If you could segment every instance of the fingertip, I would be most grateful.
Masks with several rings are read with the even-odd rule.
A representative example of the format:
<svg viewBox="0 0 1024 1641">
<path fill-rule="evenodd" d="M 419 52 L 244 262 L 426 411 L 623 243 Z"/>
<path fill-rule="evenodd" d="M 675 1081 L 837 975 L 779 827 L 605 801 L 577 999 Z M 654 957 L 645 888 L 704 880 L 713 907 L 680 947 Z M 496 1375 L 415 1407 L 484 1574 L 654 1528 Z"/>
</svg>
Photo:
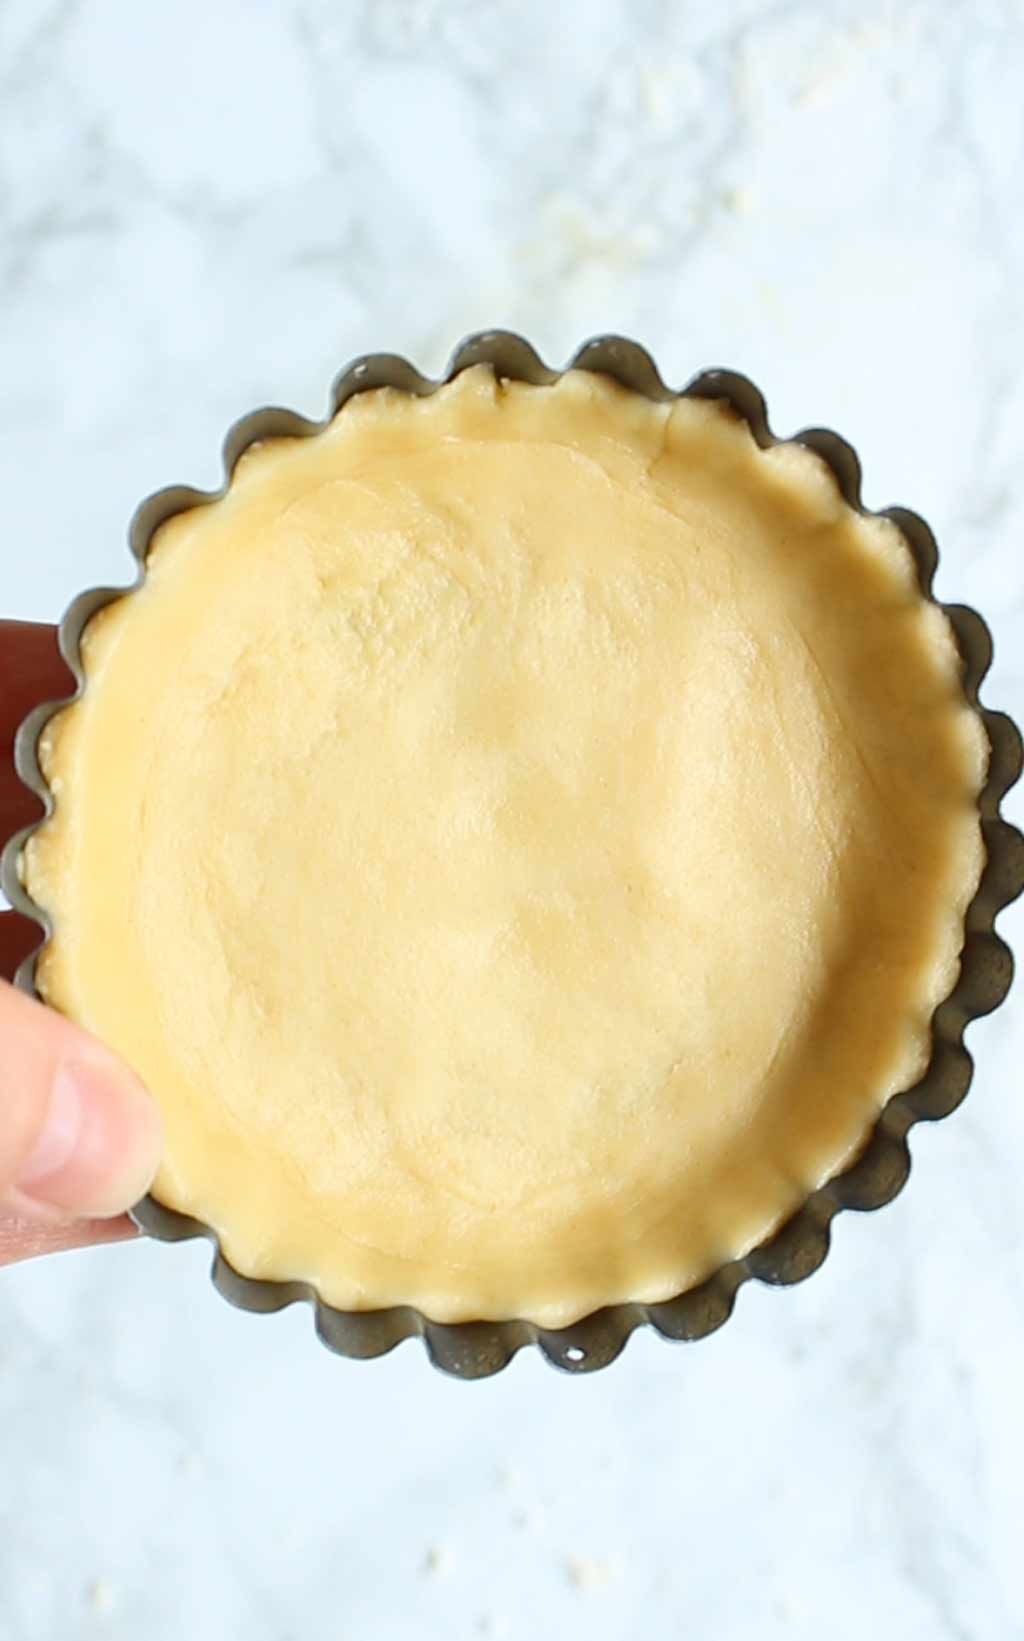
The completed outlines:
<svg viewBox="0 0 1024 1641">
<path fill-rule="evenodd" d="M 32 1208 L 101 1219 L 122 1215 L 146 1194 L 159 1166 L 163 1136 L 159 1111 L 141 1083 L 122 1064 L 99 1054 L 93 1058 L 64 1061 L 56 1066 L 46 1116 L 31 1150 L 23 1161 L 14 1185 L 19 1199 Z"/>
</svg>

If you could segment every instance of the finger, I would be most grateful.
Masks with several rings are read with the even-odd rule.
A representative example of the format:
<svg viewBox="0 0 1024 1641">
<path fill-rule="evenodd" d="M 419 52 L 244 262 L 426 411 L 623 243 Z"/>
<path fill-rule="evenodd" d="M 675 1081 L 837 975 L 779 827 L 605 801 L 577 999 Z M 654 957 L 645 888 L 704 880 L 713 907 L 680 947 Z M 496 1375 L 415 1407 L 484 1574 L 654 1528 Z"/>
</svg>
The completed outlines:
<svg viewBox="0 0 1024 1641">
<path fill-rule="evenodd" d="M 75 680 L 59 652 L 56 628 L 50 625 L 0 620 L 0 756 L 9 757 L 16 728 L 32 707 L 41 702 L 70 694 Z"/>
<path fill-rule="evenodd" d="M 43 936 L 39 926 L 30 920 L 12 912 L 0 913 L 0 980 L 12 980 L 23 962 L 41 943 Z"/>
<path fill-rule="evenodd" d="M 55 628 L 46 625 L 0 621 L 0 845 L 43 812 L 40 802 L 17 777 L 13 765 L 14 737 L 20 724 L 32 708 L 42 702 L 70 695 L 74 685 L 74 679 L 59 653 Z"/>
<path fill-rule="evenodd" d="M 128 1240 L 138 1235 L 137 1228 L 127 1216 L 103 1220 L 47 1220 L 26 1218 L 0 1210 L 0 1267 L 38 1256 L 78 1248 Z"/>
<path fill-rule="evenodd" d="M 17 776 L 12 763 L 0 765 L 0 848 L 26 825 L 42 817 L 44 810 L 41 800 L 23 784 Z"/>
<path fill-rule="evenodd" d="M 0 1112 L 0 1205 L 22 1217 L 105 1218 L 122 1214 L 145 1194 L 160 1162 L 161 1126 L 155 1106 L 135 1076 L 104 1047 L 64 1017 L 0 981 Z"/>
</svg>

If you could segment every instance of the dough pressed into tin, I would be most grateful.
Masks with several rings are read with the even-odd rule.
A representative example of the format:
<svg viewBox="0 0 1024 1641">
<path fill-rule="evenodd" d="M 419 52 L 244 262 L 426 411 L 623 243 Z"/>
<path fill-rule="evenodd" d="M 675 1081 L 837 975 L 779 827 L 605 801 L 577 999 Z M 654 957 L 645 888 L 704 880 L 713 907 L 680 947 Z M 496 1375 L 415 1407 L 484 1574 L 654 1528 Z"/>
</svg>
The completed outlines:
<svg viewBox="0 0 1024 1641">
<path fill-rule="evenodd" d="M 924 1070 L 932 1012 L 951 988 L 983 856 L 977 807 L 986 741 L 964 694 L 948 621 L 920 595 L 908 547 L 892 522 L 854 513 L 817 457 L 791 445 L 760 451 L 744 423 L 717 404 L 687 397 L 659 405 L 580 369 L 543 388 L 501 381 L 477 366 L 423 400 L 388 388 L 360 394 L 315 438 L 271 440 L 243 456 L 225 498 L 174 517 L 157 532 L 143 586 L 93 619 L 84 638 L 87 689 L 47 730 L 41 750 L 56 809 L 26 849 L 26 885 L 55 924 L 37 976 L 45 997 L 117 1048 L 151 1087 L 165 1118 L 168 1151 L 153 1194 L 214 1227 L 234 1268 L 251 1277 L 307 1279 L 343 1310 L 411 1303 L 438 1321 L 522 1317 L 556 1328 L 610 1302 L 668 1299 L 759 1242 L 857 1153 L 885 1102 Z"/>
</svg>

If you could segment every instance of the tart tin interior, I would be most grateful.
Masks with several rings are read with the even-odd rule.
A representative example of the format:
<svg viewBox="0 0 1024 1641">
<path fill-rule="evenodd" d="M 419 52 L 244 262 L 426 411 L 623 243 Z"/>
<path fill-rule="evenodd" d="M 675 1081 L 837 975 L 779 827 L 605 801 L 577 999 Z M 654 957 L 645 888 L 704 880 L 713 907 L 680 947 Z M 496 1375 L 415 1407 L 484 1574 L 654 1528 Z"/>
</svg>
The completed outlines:
<svg viewBox="0 0 1024 1641">
<path fill-rule="evenodd" d="M 963 1041 L 966 1025 L 1000 1005 L 1010 987 L 1014 959 L 994 928 L 995 915 L 1024 889 L 1024 837 L 999 816 L 1000 801 L 1022 772 L 1022 739 L 1009 717 L 981 706 L 977 693 L 991 660 L 991 637 L 979 614 L 962 605 L 942 605 L 961 653 L 965 694 L 984 724 L 991 750 L 989 775 L 979 802 L 988 863 L 967 914 L 960 978 L 933 1016 L 930 1063 L 919 1083 L 888 1102 L 856 1163 L 818 1190 L 776 1234 L 745 1256 L 723 1266 L 701 1285 L 665 1303 L 611 1305 L 562 1330 L 545 1330 L 523 1320 L 439 1325 L 409 1306 L 347 1313 L 324 1304 L 309 1284 L 248 1279 L 231 1268 L 210 1228 L 147 1197 L 132 1212 L 142 1230 L 167 1242 L 206 1236 L 215 1246 L 211 1280 L 229 1301 L 252 1312 L 273 1312 L 300 1300 L 313 1305 L 317 1335 L 328 1348 L 353 1359 L 378 1356 L 412 1335 L 421 1336 L 433 1365 L 464 1379 L 481 1378 L 501 1370 L 522 1346 L 535 1343 L 552 1364 L 570 1372 L 589 1372 L 613 1362 L 636 1327 L 647 1323 L 668 1340 L 697 1340 L 721 1326 L 732 1312 L 738 1290 L 750 1277 L 779 1286 L 799 1282 L 816 1270 L 828 1253 L 831 1222 L 841 1209 L 873 1210 L 894 1199 L 910 1172 L 907 1133 L 916 1122 L 943 1119 L 959 1105 L 968 1090 L 974 1065 Z M 542 386 L 563 374 L 546 366 L 525 339 L 505 331 L 487 331 L 469 337 L 457 347 L 441 379 L 427 379 L 400 355 L 374 354 L 355 360 L 334 382 L 327 420 L 316 423 L 285 409 L 269 408 L 247 415 L 230 429 L 223 446 L 224 484 L 216 494 L 178 485 L 158 492 L 140 505 L 129 529 L 140 585 L 152 534 L 171 515 L 215 501 L 225 490 L 241 453 L 258 441 L 278 436 L 314 437 L 353 395 L 382 385 L 425 396 L 470 366 L 488 363 L 499 376 Z M 601 336 L 584 343 L 565 368 L 597 371 L 658 402 L 684 396 L 718 400 L 746 422 L 761 448 L 788 441 L 810 448 L 828 465 L 847 503 L 862 513 L 859 460 L 852 447 L 832 431 L 812 427 L 782 442 L 769 429 L 764 398 L 748 378 L 726 369 L 703 370 L 678 393 L 666 387 L 646 350 L 618 336 Z M 60 626 L 60 647 L 77 680 L 76 700 L 85 687 L 81 648 L 82 633 L 95 612 L 135 589 L 101 589 L 86 592 L 73 603 Z M 17 772 L 51 812 L 54 804 L 37 759 L 40 735 L 63 701 L 41 705 L 23 722 L 16 743 Z M 882 511 L 900 529 L 914 557 L 922 593 L 930 599 L 938 552 L 930 529 L 918 515 L 897 506 Z M 11 839 L 2 855 L 0 879 L 14 909 L 37 921 L 49 939 L 50 921 L 24 890 L 18 864 L 32 825 Z M 16 982 L 34 996 L 38 952 L 23 963 Z"/>
</svg>

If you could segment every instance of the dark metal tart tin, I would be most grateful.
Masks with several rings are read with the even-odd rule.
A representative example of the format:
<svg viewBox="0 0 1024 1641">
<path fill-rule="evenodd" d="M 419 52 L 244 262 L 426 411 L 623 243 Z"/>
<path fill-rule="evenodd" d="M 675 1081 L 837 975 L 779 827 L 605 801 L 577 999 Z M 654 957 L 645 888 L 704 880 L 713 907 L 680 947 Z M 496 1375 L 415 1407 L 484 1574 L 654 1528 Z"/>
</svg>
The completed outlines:
<svg viewBox="0 0 1024 1641">
<path fill-rule="evenodd" d="M 1024 837 L 999 816 L 1000 801 L 1022 772 L 1021 736 L 1009 717 L 981 705 L 977 692 L 991 661 L 991 638 L 982 617 L 966 606 L 942 604 L 962 657 L 964 693 L 984 724 L 990 748 L 989 774 L 979 802 L 987 861 L 976 895 L 967 910 L 960 979 L 932 1018 L 930 1063 L 917 1085 L 889 1100 L 857 1161 L 817 1191 L 775 1235 L 742 1258 L 730 1261 L 699 1286 L 664 1303 L 622 1303 L 596 1311 L 566 1330 L 546 1330 L 524 1320 L 440 1325 L 410 1307 L 346 1313 L 325 1305 L 308 1283 L 257 1280 L 241 1276 L 226 1260 L 211 1229 L 146 1197 L 132 1214 L 143 1231 L 168 1242 L 205 1236 L 214 1244 L 213 1283 L 230 1302 L 254 1312 L 273 1312 L 300 1300 L 312 1304 L 318 1336 L 331 1349 L 350 1358 L 375 1357 L 418 1334 L 435 1366 L 465 1379 L 481 1378 L 501 1370 L 522 1346 L 536 1344 L 551 1363 L 570 1372 L 588 1372 L 613 1362 L 636 1327 L 647 1323 L 668 1340 L 696 1340 L 716 1330 L 730 1316 L 739 1287 L 751 1277 L 777 1286 L 799 1282 L 816 1270 L 828 1253 L 831 1222 L 841 1209 L 873 1210 L 895 1198 L 911 1168 L 906 1134 L 916 1122 L 943 1119 L 961 1103 L 971 1082 L 973 1063 L 963 1041 L 966 1025 L 1001 1004 L 1011 984 L 1014 960 L 994 928 L 995 916 L 1024 889 Z M 286 409 L 267 408 L 245 416 L 230 429 L 223 446 L 224 483 L 215 494 L 180 485 L 159 491 L 139 507 L 130 526 L 130 546 L 139 570 L 133 588 L 88 590 L 73 602 L 60 627 L 60 647 L 77 680 L 76 700 L 86 686 L 80 640 L 91 617 L 141 584 L 153 532 L 172 515 L 219 499 L 242 453 L 256 442 L 280 436 L 314 437 L 355 394 L 384 385 L 424 397 L 471 365 L 486 363 L 500 376 L 542 386 L 563 374 L 546 366 L 528 342 L 513 333 L 486 330 L 461 342 L 440 379 L 428 379 L 400 355 L 372 354 L 354 361 L 335 379 L 326 421 L 314 422 Z M 599 372 L 658 402 L 685 396 L 721 401 L 747 423 L 761 448 L 789 441 L 811 449 L 829 466 L 845 502 L 861 513 L 860 466 L 855 450 L 834 432 L 812 427 L 783 442 L 770 431 L 763 396 L 747 378 L 727 369 L 703 370 L 679 392 L 667 388 L 647 351 L 629 339 L 603 335 L 584 343 L 565 368 Z M 19 775 L 52 812 L 53 800 L 39 765 L 40 734 L 66 700 L 39 705 L 22 724 L 15 742 Z M 881 512 L 899 528 L 913 555 L 923 596 L 931 600 L 938 551 L 931 531 L 919 516 L 899 506 Z M 13 906 L 51 935 L 48 917 L 28 896 L 19 875 L 22 849 L 39 821 L 9 840 L 0 863 L 0 879 Z M 16 983 L 33 995 L 38 951 L 21 966 Z"/>
</svg>

